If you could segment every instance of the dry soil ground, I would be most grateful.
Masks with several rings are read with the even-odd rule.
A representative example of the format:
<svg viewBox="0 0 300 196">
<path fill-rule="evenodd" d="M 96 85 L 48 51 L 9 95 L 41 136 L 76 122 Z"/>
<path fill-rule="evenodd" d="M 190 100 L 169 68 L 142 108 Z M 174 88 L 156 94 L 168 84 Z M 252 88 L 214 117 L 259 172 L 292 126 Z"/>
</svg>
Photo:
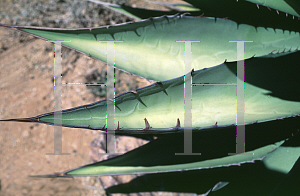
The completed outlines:
<svg viewBox="0 0 300 196">
<path fill-rule="evenodd" d="M 0 122 L 0 195 L 6 196 L 15 195 L 105 195 L 104 187 L 126 182 L 135 177 L 135 175 L 98 177 L 86 177 L 70 179 L 42 179 L 28 178 L 28 175 L 45 174 L 63 171 L 107 158 L 99 155 L 103 151 L 103 135 L 96 131 L 81 129 L 63 128 L 63 152 L 71 155 L 46 155 L 46 153 L 53 153 L 54 143 L 53 126 L 34 123 Z M 53 111 L 54 107 L 53 80 L 53 44 L 9 29 L 0 28 L 0 119 L 30 117 Z M 77 8 L 78 16 L 73 14 L 77 18 L 73 20 L 69 18 L 70 12 L 65 5 L 68 1 L 52 1 L 48 0 L 24 1 L 9 1 L 0 0 L 0 22 L 7 24 L 64 27 L 83 27 L 87 25 L 98 26 L 128 21 L 129 19 L 92 3 L 77 1 L 73 4 L 86 7 Z M 100 62 L 65 48 L 62 49 L 63 57 L 63 82 L 95 82 L 103 77 L 106 65 Z M 62 107 L 65 109 L 95 102 L 103 98 L 95 95 L 91 90 L 84 86 L 63 87 Z M 115 76 L 121 81 L 117 83 L 116 90 L 117 94 L 151 84 L 145 80 L 117 71 Z M 123 153 L 146 143 L 148 141 L 127 137 L 117 137 L 117 151 Z M 125 2 L 131 5 L 143 7 L 159 8 L 143 1 L 130 0 Z M 102 14 L 105 18 L 97 16 L 97 9 L 102 9 Z M 55 5 L 60 4 L 60 6 L 48 7 L 48 4 Z M 151 193 L 142 195 L 157 195 L 158 193 Z M 163 2 L 182 2 L 173 0 Z M 174 195 L 169 193 L 163 195 Z M 33 15 L 36 11 L 38 15 Z"/>
</svg>

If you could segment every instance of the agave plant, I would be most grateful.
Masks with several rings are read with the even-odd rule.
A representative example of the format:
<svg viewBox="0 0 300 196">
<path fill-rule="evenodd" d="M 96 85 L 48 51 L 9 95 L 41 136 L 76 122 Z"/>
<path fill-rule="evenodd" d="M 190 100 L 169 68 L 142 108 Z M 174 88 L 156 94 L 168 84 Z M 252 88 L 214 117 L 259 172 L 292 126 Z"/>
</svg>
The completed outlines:
<svg viewBox="0 0 300 196">
<path fill-rule="evenodd" d="M 97 2 L 105 6 L 134 18 L 134 22 L 96 28 L 72 29 L 57 29 L 42 27 L 13 26 L 2 24 L 0 26 L 31 34 L 45 40 L 68 40 L 63 45 L 106 63 L 106 43 L 98 41 L 124 41 L 115 43 L 115 68 L 154 81 L 154 84 L 119 95 L 112 100 L 101 100 L 95 103 L 62 111 L 60 124 L 55 123 L 55 112 L 39 115 L 35 117 L 0 120 L 7 121 L 32 122 L 71 127 L 107 131 L 107 123 L 106 118 L 108 101 L 114 102 L 115 108 L 115 125 L 114 130 L 117 135 L 128 135 L 138 137 L 142 134 L 159 136 L 156 140 L 122 155 L 103 161 L 59 173 L 44 175 L 39 177 L 63 177 L 144 174 L 128 183 L 107 188 L 107 193 L 123 193 L 157 191 L 187 192 L 208 195 L 283 195 L 298 195 L 299 189 L 297 185 L 300 149 L 299 144 L 300 134 L 292 134 L 299 129 L 300 104 L 298 66 L 300 58 L 298 48 L 300 44 L 299 25 L 300 3 L 295 0 L 258 1 L 254 0 L 237 1 L 233 0 L 185 0 L 191 5 L 162 4 L 173 8 L 172 12 L 165 12 Z M 245 154 L 228 155 L 235 152 L 236 131 L 237 99 L 236 91 L 237 81 L 237 62 L 245 60 L 245 71 L 244 102 L 245 106 L 244 121 L 246 132 L 245 143 Z M 192 129 L 193 133 L 192 144 L 193 152 L 201 152 L 200 156 L 175 156 L 184 149 L 184 133 L 189 127 L 184 126 L 185 115 L 184 94 L 187 84 L 184 78 L 189 75 L 192 77 Z M 189 52 L 183 43 L 176 43 L 180 40 L 201 41 L 192 45 L 192 53 L 191 70 L 187 73 L 185 69 L 185 55 Z M 244 59 L 237 57 L 237 46 L 231 40 L 254 41 L 245 45 Z M 188 8 L 189 12 L 182 10 Z"/>
</svg>

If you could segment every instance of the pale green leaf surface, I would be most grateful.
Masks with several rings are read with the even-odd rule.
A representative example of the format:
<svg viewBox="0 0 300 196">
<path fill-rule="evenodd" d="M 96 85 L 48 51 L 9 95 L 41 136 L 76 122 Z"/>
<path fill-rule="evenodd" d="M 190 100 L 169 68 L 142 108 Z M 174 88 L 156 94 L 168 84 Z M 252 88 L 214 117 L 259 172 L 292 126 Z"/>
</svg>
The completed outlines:
<svg viewBox="0 0 300 196">
<path fill-rule="evenodd" d="M 258 58 L 253 58 L 245 61 L 246 69 L 246 79 L 244 96 L 245 104 L 245 123 L 262 122 L 300 114 L 300 104 L 298 96 L 299 92 L 292 89 L 299 84 L 299 79 L 293 78 L 292 71 L 282 72 L 281 67 L 286 64 L 288 58 L 292 62 L 297 62 L 297 52 L 290 55 L 274 58 L 273 56 Z M 156 84 L 137 90 L 138 95 L 134 93 L 129 93 L 119 96 L 115 99 L 115 129 L 118 121 L 120 124 L 120 128 L 124 130 L 131 129 L 142 129 L 145 127 L 144 118 L 146 118 L 153 130 L 166 129 L 175 127 L 177 118 L 183 123 L 184 115 L 184 79 L 181 77 L 176 79 L 163 82 L 162 85 Z M 195 129 L 197 127 L 202 128 L 213 127 L 217 121 L 218 126 L 226 126 L 235 124 L 236 120 L 236 86 L 205 86 L 200 85 L 193 86 L 192 99 L 192 124 Z M 72 125 L 88 126 L 96 128 L 99 128 L 106 124 L 106 102 L 102 101 L 94 105 L 63 113 L 63 124 Z M 226 63 L 207 69 L 197 71 L 193 73 L 193 83 L 236 83 L 236 63 Z M 53 115 L 40 117 L 40 121 L 53 123 Z M 289 80 L 279 80 L 278 76 L 284 73 Z M 261 74 L 257 73 L 258 69 Z"/>
<path fill-rule="evenodd" d="M 89 55 L 102 61 L 106 61 L 106 43 L 101 43 L 98 41 L 120 40 L 124 42 L 115 42 L 115 66 L 118 68 L 146 78 L 158 81 L 167 80 L 184 75 L 185 66 L 184 61 L 184 43 L 174 42 L 177 40 L 201 40 L 201 43 L 192 43 L 192 62 L 191 67 L 197 70 L 214 66 L 223 63 L 227 58 L 227 61 L 236 61 L 237 45 L 228 41 L 238 40 L 253 41 L 255 42 L 245 44 L 245 59 L 255 56 L 261 56 L 266 55 L 272 52 L 281 52 L 285 50 L 295 50 L 300 44 L 300 40 L 299 33 L 285 31 L 261 28 L 242 24 L 238 27 L 236 23 L 230 20 L 209 18 L 180 16 L 169 16 L 142 21 L 131 24 L 123 24 L 107 28 L 100 28 L 76 30 L 70 30 L 39 28 L 29 28 L 15 27 L 21 30 L 48 40 L 70 40 L 70 42 L 61 43 L 66 46 L 77 50 Z"/>
<path fill-rule="evenodd" d="M 299 86 L 300 82 L 299 77 L 297 77 L 300 68 L 297 63 L 300 57 L 298 52 L 294 52 L 287 55 L 269 55 L 265 57 L 252 58 L 245 61 L 245 76 L 246 80 L 244 93 L 245 107 L 245 111 L 244 120 L 245 124 L 269 121 L 300 114 Z M 158 83 L 120 95 L 115 98 L 115 129 L 117 129 L 118 121 L 120 130 L 115 130 L 118 132 L 125 132 L 123 131 L 146 133 L 167 133 L 171 131 L 184 130 L 184 75 L 182 77 Z M 192 89 L 192 125 L 194 129 L 199 129 L 214 128 L 216 123 L 221 127 L 232 126 L 236 124 L 236 80 L 236 68 L 237 64 L 234 62 L 229 63 L 227 62 L 217 66 L 193 72 L 192 82 L 195 84 Z M 66 110 L 62 112 L 62 122 L 63 126 L 88 128 L 93 129 L 105 129 L 106 121 L 106 99 L 92 104 Z M 53 112 L 24 120 L 22 121 L 27 121 L 54 124 L 54 117 Z M 148 120 L 151 128 L 146 131 L 142 131 L 145 127 L 144 117 Z M 178 117 L 181 122 L 181 128 L 175 128 Z M 231 85 L 229 86 L 213 86 L 221 83 Z M 204 83 L 211 84 L 207 86 L 203 86 Z M 285 70 L 281 67 L 289 67 Z"/>
<path fill-rule="evenodd" d="M 177 9 L 181 11 L 200 11 L 200 9 L 193 6 L 189 4 L 175 3 L 168 3 L 162 2 L 152 1 L 148 1 L 155 4 L 162 5 L 169 8 L 173 9 Z"/>
<path fill-rule="evenodd" d="M 105 7 L 117 12 L 125 15 L 136 20 L 140 20 L 149 18 L 153 17 L 157 17 L 165 15 L 173 15 L 179 13 L 183 13 L 183 9 L 182 11 L 173 10 L 169 11 L 164 11 L 147 9 L 132 7 L 124 5 L 120 5 L 103 2 L 95 0 L 88 0 L 91 2 L 99 4 L 105 6 Z M 201 13 L 199 12 L 195 12 L 200 10 L 196 9 L 195 10 L 191 10 L 191 11 L 195 11 L 190 14 L 194 15 L 201 15 Z"/>
<path fill-rule="evenodd" d="M 299 132 L 298 134 L 287 141 L 273 152 L 274 153 L 269 154 L 263 161 L 264 165 L 269 169 L 277 171 L 283 173 L 287 174 L 292 168 L 298 159 L 300 155 L 300 148 L 299 144 L 300 138 Z"/>
<path fill-rule="evenodd" d="M 146 167 L 138 166 L 133 167 L 121 166 L 114 166 L 114 163 L 118 163 L 118 159 L 114 159 L 110 161 L 103 162 L 103 164 L 100 163 L 84 166 L 80 168 L 69 171 L 64 174 L 69 175 L 118 175 L 125 174 L 148 173 L 156 173 L 165 172 L 180 171 L 200 169 L 206 168 L 219 167 L 226 165 L 232 165 L 236 164 L 249 162 L 249 161 L 261 159 L 273 150 L 279 147 L 284 141 L 282 141 L 246 153 L 252 153 L 255 155 L 245 155 L 241 154 L 229 156 L 217 159 L 201 161 L 199 162 L 194 162 L 185 164 L 167 165 L 150 166 Z M 138 159 L 138 157 L 134 157 L 134 159 Z"/>
<path fill-rule="evenodd" d="M 293 2 L 296 4 L 300 5 L 300 2 L 297 0 L 245 0 L 256 4 L 257 4 L 272 8 L 273 9 L 281 11 L 295 16 L 300 17 L 298 7 L 294 6 L 291 6 L 294 4 L 289 4 L 289 2 Z"/>
</svg>

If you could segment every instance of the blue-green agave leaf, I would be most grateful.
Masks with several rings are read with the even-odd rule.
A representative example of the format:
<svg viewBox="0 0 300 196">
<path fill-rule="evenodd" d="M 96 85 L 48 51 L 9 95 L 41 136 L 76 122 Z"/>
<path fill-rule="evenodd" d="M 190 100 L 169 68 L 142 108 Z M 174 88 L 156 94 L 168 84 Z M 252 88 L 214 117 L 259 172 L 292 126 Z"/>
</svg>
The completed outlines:
<svg viewBox="0 0 300 196">
<path fill-rule="evenodd" d="M 287 4 L 282 0 L 273 0 L 267 1 L 253 0 L 253 2 L 242 0 L 185 0 L 189 3 L 199 8 L 203 11 L 204 15 L 208 17 L 226 18 L 236 22 L 238 24 L 246 24 L 258 27 L 270 28 L 286 30 L 299 32 L 300 29 L 299 24 L 300 21 L 298 20 L 299 14 L 296 14 L 294 11 L 285 9 Z M 296 2 L 296 3 L 300 8 L 298 0 L 290 0 Z M 258 1 L 261 4 L 257 4 Z M 282 7 L 284 9 L 278 9 Z"/>
<path fill-rule="evenodd" d="M 254 3 L 258 5 L 261 5 L 267 7 L 284 12 L 288 14 L 293 15 L 299 17 L 300 17 L 300 2 L 297 0 L 260 0 L 245 0 Z"/>
<path fill-rule="evenodd" d="M 276 138 L 271 140 L 276 144 L 271 144 L 260 147 L 259 146 L 264 145 L 264 137 L 259 138 L 246 142 L 250 146 L 245 150 L 250 154 L 246 155 L 240 154 L 228 156 L 228 153 L 235 151 L 235 127 L 229 127 L 221 129 L 216 129 L 213 131 L 207 131 L 203 132 L 195 131 L 193 133 L 193 152 L 200 152 L 202 155 L 183 156 L 175 155 L 176 152 L 183 152 L 183 133 L 176 133 L 163 136 L 145 145 L 131 151 L 123 155 L 112 158 L 107 160 L 92 164 L 69 170 L 65 172 L 49 175 L 49 177 L 62 176 L 66 177 L 83 176 L 94 176 L 111 175 L 134 174 L 159 173 L 185 171 L 204 169 L 208 169 L 224 167 L 238 166 L 245 163 L 254 163 L 255 160 L 262 160 L 268 153 L 272 152 L 281 145 L 285 141 L 280 141 L 276 142 Z M 254 124 L 246 126 L 247 134 L 255 135 L 265 131 L 260 128 L 259 124 Z M 272 123 L 278 124 L 278 121 L 265 123 L 270 125 Z M 275 128 L 274 133 L 278 132 Z M 159 150 L 160 154 L 156 154 Z M 255 149 L 253 150 L 246 150 L 248 149 Z"/>
<path fill-rule="evenodd" d="M 292 52 L 288 54 L 274 54 L 263 57 L 252 58 L 245 61 L 245 88 L 244 92 L 245 108 L 245 113 L 244 120 L 245 124 L 259 123 L 298 115 L 300 114 L 300 104 L 299 89 L 300 81 L 298 75 L 300 67 L 298 64 L 300 57 L 299 52 Z M 151 133 L 155 134 L 162 133 L 170 133 L 184 130 L 184 124 L 182 124 L 184 117 L 184 76 L 175 79 L 159 82 L 146 87 L 130 91 L 118 96 L 113 100 L 115 105 L 115 131 L 119 133 Z M 193 84 L 192 93 L 192 123 L 193 129 L 198 130 L 220 127 L 234 126 L 236 123 L 236 76 L 237 66 L 236 62 L 224 62 L 223 64 L 213 67 L 192 72 L 192 80 Z M 62 111 L 62 126 L 93 129 L 100 130 L 105 130 L 107 108 L 105 99 L 91 104 L 82 106 Z M 53 125 L 54 121 L 54 112 L 23 119 L 10 119 L 5 121 L 39 122 Z M 222 86 L 222 84 L 227 84 L 227 86 Z"/>
<path fill-rule="evenodd" d="M 91 2 L 99 4 L 104 6 L 107 8 L 125 15 L 135 20 L 140 20 L 149 18 L 153 17 L 157 17 L 165 15 L 173 15 L 178 13 L 182 14 L 186 12 L 185 10 L 181 10 L 181 11 L 176 10 L 166 11 L 154 10 L 139 8 L 132 7 L 130 6 L 113 4 L 105 2 L 103 2 L 95 0 L 88 0 Z M 190 12 L 189 13 L 194 16 L 199 16 L 203 13 L 196 9 L 194 10 L 190 10 Z"/>
<path fill-rule="evenodd" d="M 22 31 L 46 40 L 65 40 L 71 42 L 62 42 L 63 45 L 89 55 L 89 56 L 100 60 L 106 62 L 106 57 L 107 43 L 98 41 L 120 40 L 124 42 L 115 42 L 115 67 L 145 78 L 157 81 L 168 80 L 185 74 L 184 51 L 184 43 L 176 42 L 176 40 L 201 40 L 201 43 L 192 43 L 192 59 L 191 68 L 197 70 L 214 66 L 223 63 L 226 59 L 230 62 L 243 59 L 237 59 L 236 44 L 228 41 L 240 40 L 253 41 L 253 43 L 246 43 L 244 59 L 247 59 L 253 56 L 263 56 L 270 53 L 296 50 L 300 44 L 300 37 L 298 32 L 285 31 L 278 29 L 255 27 L 251 25 L 239 25 L 235 22 L 224 19 L 219 19 L 200 17 L 195 17 L 180 15 L 176 16 L 165 16 L 136 22 L 98 28 L 72 29 L 60 29 L 40 27 L 27 27 L 0 25 L 17 30 Z"/>
<path fill-rule="evenodd" d="M 285 177 L 278 185 L 274 190 L 270 196 L 274 196 L 289 195 L 298 195 L 300 189 L 298 184 L 300 179 L 299 175 L 300 173 L 300 158 L 298 158 L 298 159 L 291 170 L 289 172 Z M 299 156 L 299 153 L 298 154 Z"/>
<path fill-rule="evenodd" d="M 162 2 L 152 1 L 148 1 L 148 2 L 160 5 L 162 5 L 169 8 L 180 11 L 200 11 L 200 9 L 193 6 L 189 4 L 175 3 L 168 3 Z"/>
<path fill-rule="evenodd" d="M 198 170 L 194 170 L 179 172 L 149 174 L 133 179 L 131 182 L 114 186 L 107 188 L 107 193 L 125 193 L 142 192 L 157 191 L 184 192 L 202 194 L 206 192 L 209 195 L 243 195 L 247 196 L 256 195 L 260 196 L 269 195 L 285 176 L 287 172 L 285 163 L 291 168 L 290 160 L 293 164 L 296 160 L 294 154 L 288 153 L 292 157 L 283 156 L 273 160 L 272 165 L 277 167 L 270 167 L 270 161 L 269 157 L 279 152 L 278 150 L 284 146 L 299 149 L 300 134 L 295 134 L 299 125 L 299 117 L 297 118 L 291 118 L 280 121 L 275 121 L 250 125 L 246 126 L 246 143 L 245 145 L 246 151 L 278 141 L 283 138 L 290 138 L 278 148 L 267 155 L 260 161 L 256 161 L 253 163 L 247 162 L 239 166 L 231 165 L 227 167 L 222 167 Z M 200 156 L 196 156 L 192 159 L 188 156 L 181 157 L 183 160 L 187 158 L 189 162 L 200 160 L 201 155 L 210 160 L 214 157 L 209 155 L 209 151 L 206 152 L 206 146 L 210 148 L 210 152 L 216 156 L 216 154 L 225 155 L 225 151 L 230 151 L 231 139 L 230 133 L 224 134 L 227 129 L 218 130 L 215 136 L 212 131 L 208 136 L 206 132 L 201 132 L 201 134 L 193 133 L 193 139 L 197 144 L 193 146 L 193 152 L 203 152 Z M 163 152 L 167 149 L 163 149 L 174 144 L 174 152 L 178 151 L 177 144 L 174 140 L 166 141 L 167 136 L 159 140 L 164 141 L 166 145 L 163 147 L 154 143 L 165 158 L 175 160 Z M 209 192 L 219 181 L 226 182 L 227 185 L 214 192 Z M 157 156 L 157 165 L 160 159 L 161 165 L 165 164 L 164 158 L 159 159 Z M 218 138 L 223 138 L 224 142 L 228 140 L 227 145 L 218 145 L 223 141 Z M 208 142 L 205 142 L 206 137 L 211 137 Z M 179 144 L 181 149 L 184 146 Z M 224 152 L 221 148 L 225 148 Z M 182 163 L 178 161 L 174 163 Z M 141 150 L 145 147 L 141 147 Z"/>
</svg>

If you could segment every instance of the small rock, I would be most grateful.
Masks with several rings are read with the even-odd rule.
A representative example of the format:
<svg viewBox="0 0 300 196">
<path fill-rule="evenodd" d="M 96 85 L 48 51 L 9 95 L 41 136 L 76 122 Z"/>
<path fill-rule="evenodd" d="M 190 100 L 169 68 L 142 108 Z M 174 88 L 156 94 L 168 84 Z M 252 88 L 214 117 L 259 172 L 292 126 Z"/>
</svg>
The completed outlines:
<svg viewBox="0 0 300 196">
<path fill-rule="evenodd" d="M 29 135 L 29 133 L 26 129 L 24 132 L 23 130 L 22 136 L 24 137 L 28 137 Z"/>
</svg>

